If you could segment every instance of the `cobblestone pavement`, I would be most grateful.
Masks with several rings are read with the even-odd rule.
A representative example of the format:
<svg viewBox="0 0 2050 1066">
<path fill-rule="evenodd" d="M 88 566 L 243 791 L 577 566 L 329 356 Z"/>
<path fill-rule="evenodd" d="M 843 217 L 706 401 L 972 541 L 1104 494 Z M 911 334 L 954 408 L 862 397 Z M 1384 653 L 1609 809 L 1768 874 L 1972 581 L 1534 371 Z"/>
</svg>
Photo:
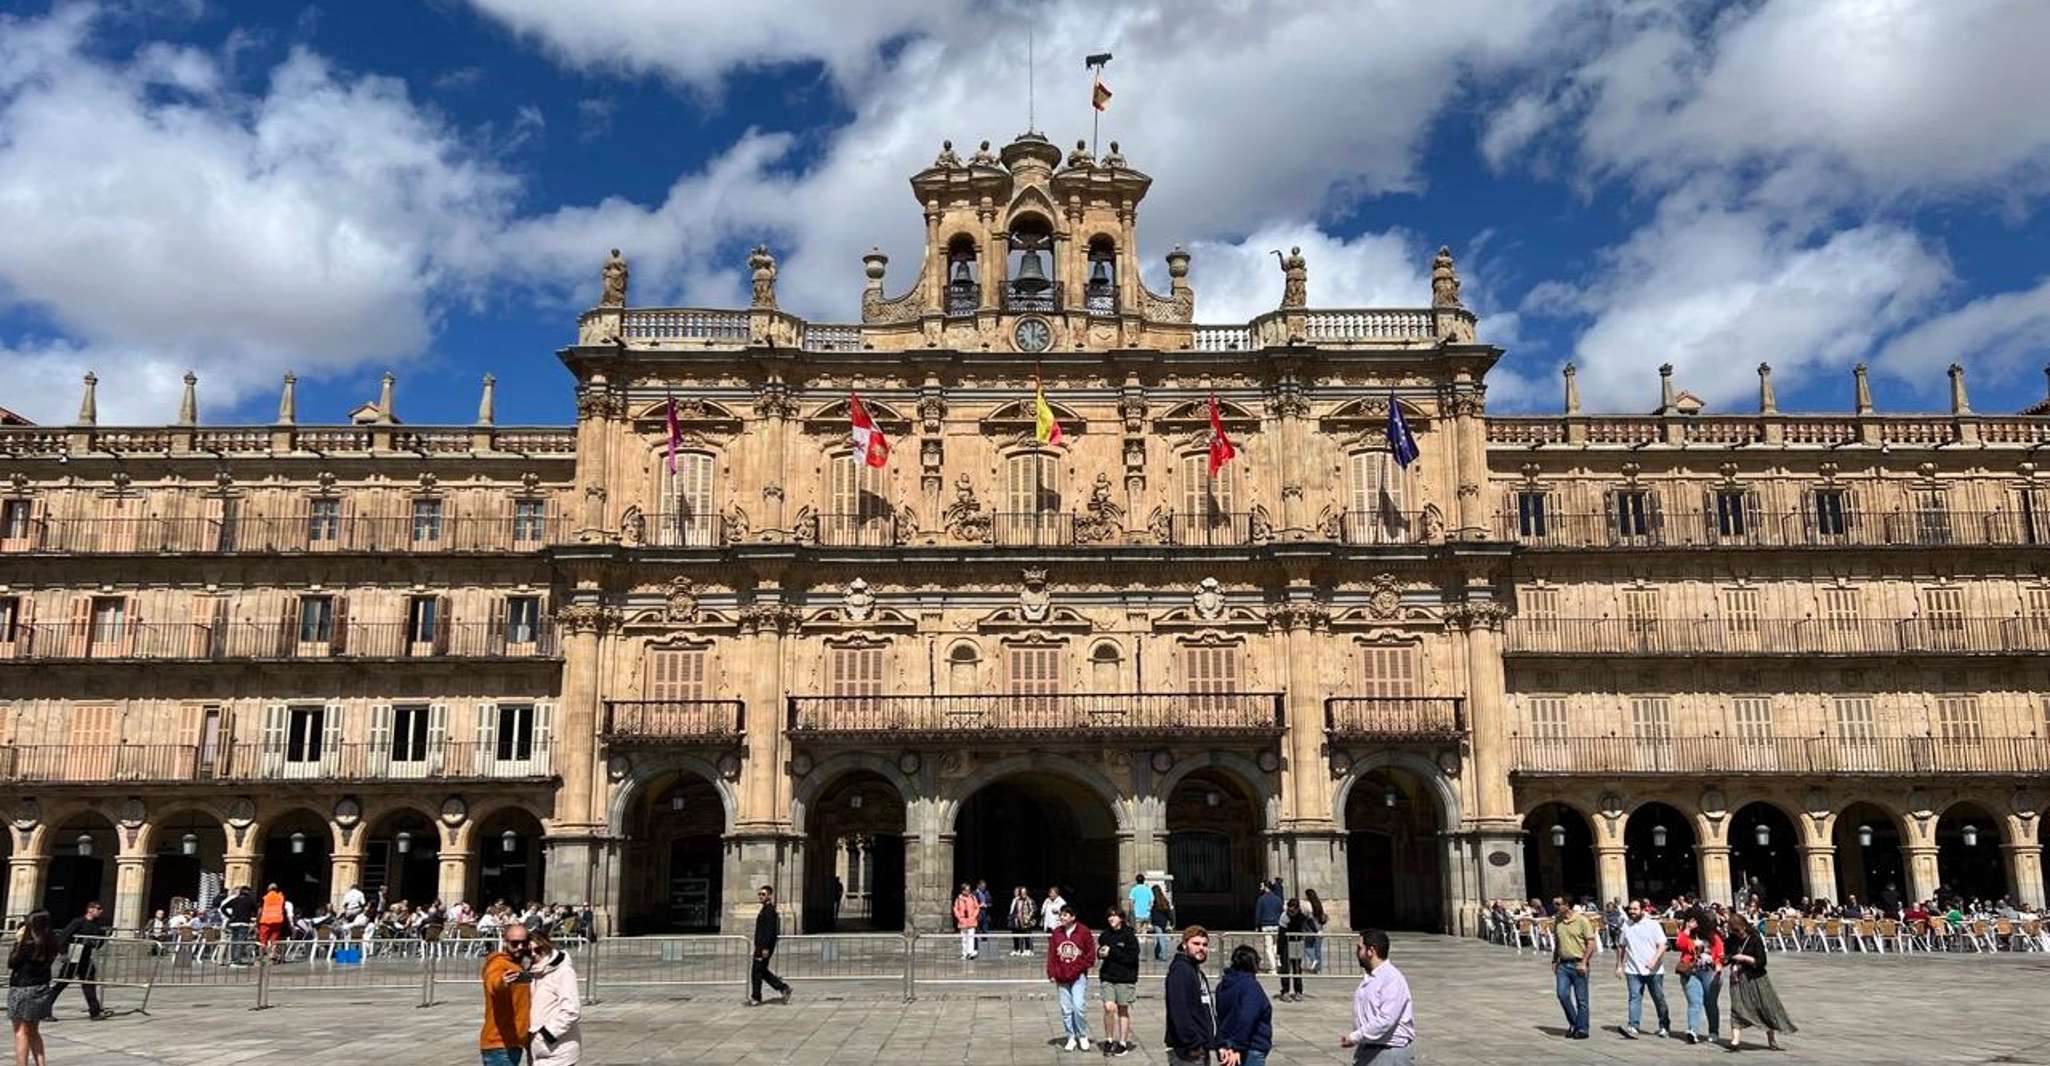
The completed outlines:
<svg viewBox="0 0 2050 1066">
<path fill-rule="evenodd" d="M 747 1009 L 723 989 L 619 989 L 588 1009 L 584 1028 L 585 1064 L 728 1063 L 1081 1063 L 1098 1057 L 1060 1052 L 1055 1002 L 1038 988 L 939 989 L 908 1005 L 887 984 L 798 982 L 793 1004 Z M 1788 1053 L 1746 1052 L 1769 1062 L 2050 1064 L 2050 955 L 1823 957 L 1775 955 L 1772 974 L 1801 1032 L 1786 1038 Z M 99 1023 L 85 1021 L 77 992 L 66 992 L 58 1023 L 45 1028 L 55 1066 L 221 1065 L 304 1062 L 309 1053 L 384 1066 L 473 1062 L 479 1014 L 474 986 L 443 987 L 445 1002 L 422 1010 L 404 989 L 282 993 L 271 1011 L 253 1012 L 244 989 L 158 988 L 147 1016 L 130 1013 Z M 1394 954 L 1416 991 L 1423 1058 L 1438 1063 L 1681 1062 L 1723 1058 L 1725 1052 L 1669 1040 L 1626 1041 L 1616 1030 L 1626 1008 L 1621 980 L 1598 968 L 1593 988 L 1594 1040 L 1564 1042 L 1548 969 L 1530 956 L 1473 942 L 1417 935 L 1397 939 Z M 1274 1064 L 1349 1062 L 1335 1043 L 1350 1022 L 1351 976 L 1314 978 L 1304 1003 L 1276 1005 Z M 1139 1049 L 1126 1063 L 1162 1063 L 1159 985 L 1148 978 L 1135 1011 Z M 115 989 L 109 1003 L 118 1010 L 135 1004 L 136 994 Z M 1677 1020 L 1684 1019 L 1684 1003 L 1676 984 L 1669 991 Z M 1092 1032 L 1102 1023 L 1092 1006 Z"/>
</svg>

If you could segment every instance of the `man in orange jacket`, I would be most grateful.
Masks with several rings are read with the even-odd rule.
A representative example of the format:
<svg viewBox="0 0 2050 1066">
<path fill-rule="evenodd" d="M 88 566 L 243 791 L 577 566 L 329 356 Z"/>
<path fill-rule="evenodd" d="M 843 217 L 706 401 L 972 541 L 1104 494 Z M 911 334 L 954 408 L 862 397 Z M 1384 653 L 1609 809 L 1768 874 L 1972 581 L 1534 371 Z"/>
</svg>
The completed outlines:
<svg viewBox="0 0 2050 1066">
<path fill-rule="evenodd" d="M 258 939 L 260 948 L 271 962 L 277 961 L 277 945 L 287 925 L 286 900 L 276 883 L 269 883 L 262 899 L 258 920 Z"/>
<path fill-rule="evenodd" d="M 526 980 L 526 962 L 529 951 L 527 929 L 515 922 L 503 928 L 501 949 L 486 956 L 482 966 L 481 981 L 484 998 L 484 1019 L 479 1041 L 481 1066 L 520 1066 L 528 1037 L 531 986 Z"/>
</svg>

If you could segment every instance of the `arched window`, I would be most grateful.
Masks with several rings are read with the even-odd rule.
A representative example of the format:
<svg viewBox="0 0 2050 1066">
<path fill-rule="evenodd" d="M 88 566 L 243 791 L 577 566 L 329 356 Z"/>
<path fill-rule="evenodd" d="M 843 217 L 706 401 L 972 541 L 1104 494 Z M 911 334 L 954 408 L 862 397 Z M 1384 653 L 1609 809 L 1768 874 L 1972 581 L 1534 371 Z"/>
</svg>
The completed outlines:
<svg viewBox="0 0 2050 1066">
<path fill-rule="evenodd" d="M 950 692 L 959 695 L 971 695 L 981 692 L 980 672 L 981 656 L 979 649 L 972 643 L 964 641 L 950 648 L 947 655 L 947 670 Z"/>
<path fill-rule="evenodd" d="M 1350 544 L 1403 543 L 1407 538 L 1409 519 L 1405 511 L 1404 473 L 1388 451 L 1380 449 L 1354 451 L 1348 457 L 1348 484 L 1350 496 L 1344 523 L 1344 539 Z"/>
<path fill-rule="evenodd" d="M 819 533 L 822 543 L 840 545 L 887 546 L 894 541 L 884 470 L 869 465 L 852 452 L 830 458 L 827 468 L 828 480 L 824 512 L 821 516 Z"/>
<path fill-rule="evenodd" d="M 1115 316 L 1118 311 L 1117 265 L 1115 244 L 1108 235 L 1098 235 L 1089 241 L 1088 254 L 1089 270 L 1085 290 L 1085 311 L 1092 315 Z"/>
<path fill-rule="evenodd" d="M 1092 647 L 1089 659 L 1091 690 L 1097 693 L 1113 693 L 1123 689 L 1122 662 L 1122 653 L 1116 644 L 1106 641 Z"/>
<path fill-rule="evenodd" d="M 1239 543 L 1250 538 L 1234 536 L 1234 531 L 1245 523 L 1238 520 L 1235 496 L 1235 467 L 1230 463 L 1221 468 L 1214 477 L 1210 475 L 1208 453 L 1200 452 L 1182 456 L 1179 479 L 1180 505 L 1176 518 L 1175 541 L 1184 544 L 1214 544 Z"/>
<path fill-rule="evenodd" d="M 965 233 L 956 235 L 949 243 L 947 254 L 947 275 L 945 310 L 948 315 L 974 315 L 981 303 L 976 243 L 973 237 Z"/>
<path fill-rule="evenodd" d="M 666 457 L 658 453 L 657 461 L 661 463 L 665 482 L 664 498 L 666 502 L 658 524 L 657 543 L 666 546 L 716 546 L 720 539 L 720 519 L 715 506 L 714 485 L 714 456 L 701 452 L 678 452 L 675 457 L 675 473 L 670 473 Z"/>
<path fill-rule="evenodd" d="M 1015 221 L 1008 236 L 1007 282 L 1005 290 L 1005 309 L 1011 311 L 1053 311 L 1059 307 L 1059 291 L 1052 251 L 1052 229 L 1047 220 L 1037 215 L 1025 215 Z"/>
<path fill-rule="evenodd" d="M 1006 464 L 1005 506 L 997 521 L 998 542 L 1006 544 L 1056 544 L 1065 542 L 1065 523 L 1069 516 L 1062 511 L 1059 456 L 1050 452 L 1024 452 L 1011 457 Z"/>
</svg>

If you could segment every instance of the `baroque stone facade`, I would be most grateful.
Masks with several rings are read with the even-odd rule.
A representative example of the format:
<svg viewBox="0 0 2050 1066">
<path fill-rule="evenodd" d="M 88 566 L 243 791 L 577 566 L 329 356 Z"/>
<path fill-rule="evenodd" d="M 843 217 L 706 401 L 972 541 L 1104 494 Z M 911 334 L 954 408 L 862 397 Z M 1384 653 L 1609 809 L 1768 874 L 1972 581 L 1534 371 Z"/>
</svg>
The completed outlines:
<svg viewBox="0 0 2050 1066">
<path fill-rule="evenodd" d="M 1973 415 L 1957 374 L 1948 416 L 1878 415 L 1861 372 L 1853 415 L 1780 415 L 1763 369 L 1759 414 L 1708 415 L 1666 375 L 1653 416 L 1584 416 L 1571 383 L 1561 418 L 1488 417 L 1484 379 L 1502 351 L 1479 340 L 1448 250 L 1435 256 L 1428 307 L 1318 310 L 1313 265 L 1282 255 L 1275 311 L 1241 325 L 1198 325 L 1189 254 L 1170 252 L 1165 296 L 1140 282 L 1135 215 L 1151 181 L 1117 153 L 1100 164 L 1030 134 L 964 161 L 949 149 L 910 182 L 927 224 L 921 272 L 893 294 L 883 253 L 868 255 L 860 324 L 812 323 L 777 309 L 773 255 L 750 254 L 751 306 L 735 310 L 635 307 L 617 253 L 562 360 L 577 380 L 574 427 L 498 428 L 488 382 L 476 426 L 412 428 L 396 418 L 393 383 L 348 426 L 298 426 L 289 377 L 274 425 L 173 426 L 99 427 L 90 381 L 77 425 L 0 428 L 0 803 L 8 810 L 8 910 L 110 896 L 124 925 L 222 870 L 230 881 L 278 880 L 305 905 L 383 883 L 395 897 L 592 899 L 617 931 L 746 928 L 755 884 L 777 884 L 802 928 L 940 928 L 953 883 L 973 877 L 1107 906 L 1135 874 L 1172 881 L 1183 919 L 1243 925 L 1258 876 L 1320 891 L 1337 922 L 1471 931 L 1484 900 L 1533 894 L 1932 895 L 1939 887 L 2040 900 L 2050 642 L 2050 504 L 2031 459 L 2050 417 Z M 849 407 L 856 394 L 892 447 L 881 468 L 852 452 Z M 1389 452 L 1390 402 L 1415 434 L 1420 457 L 1405 468 Z M 1238 456 L 1211 475 L 1212 403 Z M 1062 432 L 1054 444 L 1034 433 L 1040 384 Z"/>
</svg>

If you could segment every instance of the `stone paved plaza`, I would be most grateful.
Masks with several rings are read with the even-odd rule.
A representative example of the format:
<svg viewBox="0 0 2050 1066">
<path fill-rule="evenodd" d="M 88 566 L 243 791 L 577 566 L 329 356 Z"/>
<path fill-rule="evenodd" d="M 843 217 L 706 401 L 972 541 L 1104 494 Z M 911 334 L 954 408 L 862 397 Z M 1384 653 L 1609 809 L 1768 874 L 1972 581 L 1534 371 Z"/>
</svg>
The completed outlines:
<svg viewBox="0 0 2050 1066">
<path fill-rule="evenodd" d="M 1076 1063 L 1097 1057 L 1061 1053 L 1053 1043 L 1059 1028 L 1052 997 L 1029 988 L 938 990 L 907 1006 L 880 985 L 835 985 L 800 982 L 793 1005 L 747 1009 L 723 990 L 616 989 L 587 1011 L 584 1031 L 587 1064 L 692 1063 Z M 1756 1059 L 1838 1063 L 2050 1063 L 2050 955 L 1819 957 L 1775 955 L 1774 981 L 1802 1031 L 1787 1039 L 1789 1053 L 1748 1052 Z M 478 1014 L 475 988 L 444 984 L 439 1005 L 421 1010 L 405 990 L 281 993 L 273 1010 L 252 1012 L 247 989 L 159 988 L 147 1016 L 131 1013 L 101 1023 L 86 1022 L 76 992 L 67 992 L 59 1022 L 46 1028 L 51 1059 L 58 1066 L 208 1065 L 305 1061 L 309 1055 L 380 1064 L 473 1063 Z M 1672 1041 L 1625 1041 L 1615 1029 L 1625 1013 L 1621 981 L 1598 968 L 1593 1005 L 1597 1034 L 1591 1042 L 1565 1043 L 1547 969 L 1539 960 L 1475 942 L 1410 934 L 1396 940 L 1395 954 L 1417 993 L 1419 1026 L 1428 1061 L 1508 1063 L 1708 1061 L 1727 1053 Z M 1314 981 L 1309 1001 L 1277 1005 L 1274 1063 L 1349 1062 L 1335 1042 L 1349 1022 L 1351 978 L 1335 976 Z M 1158 979 L 1148 977 L 1136 1013 L 1142 1048 L 1123 1061 L 1161 1063 Z M 116 1009 L 134 1005 L 137 996 L 124 990 L 110 997 Z M 1684 1007 L 1676 984 L 1669 993 L 1678 1020 Z"/>
</svg>

